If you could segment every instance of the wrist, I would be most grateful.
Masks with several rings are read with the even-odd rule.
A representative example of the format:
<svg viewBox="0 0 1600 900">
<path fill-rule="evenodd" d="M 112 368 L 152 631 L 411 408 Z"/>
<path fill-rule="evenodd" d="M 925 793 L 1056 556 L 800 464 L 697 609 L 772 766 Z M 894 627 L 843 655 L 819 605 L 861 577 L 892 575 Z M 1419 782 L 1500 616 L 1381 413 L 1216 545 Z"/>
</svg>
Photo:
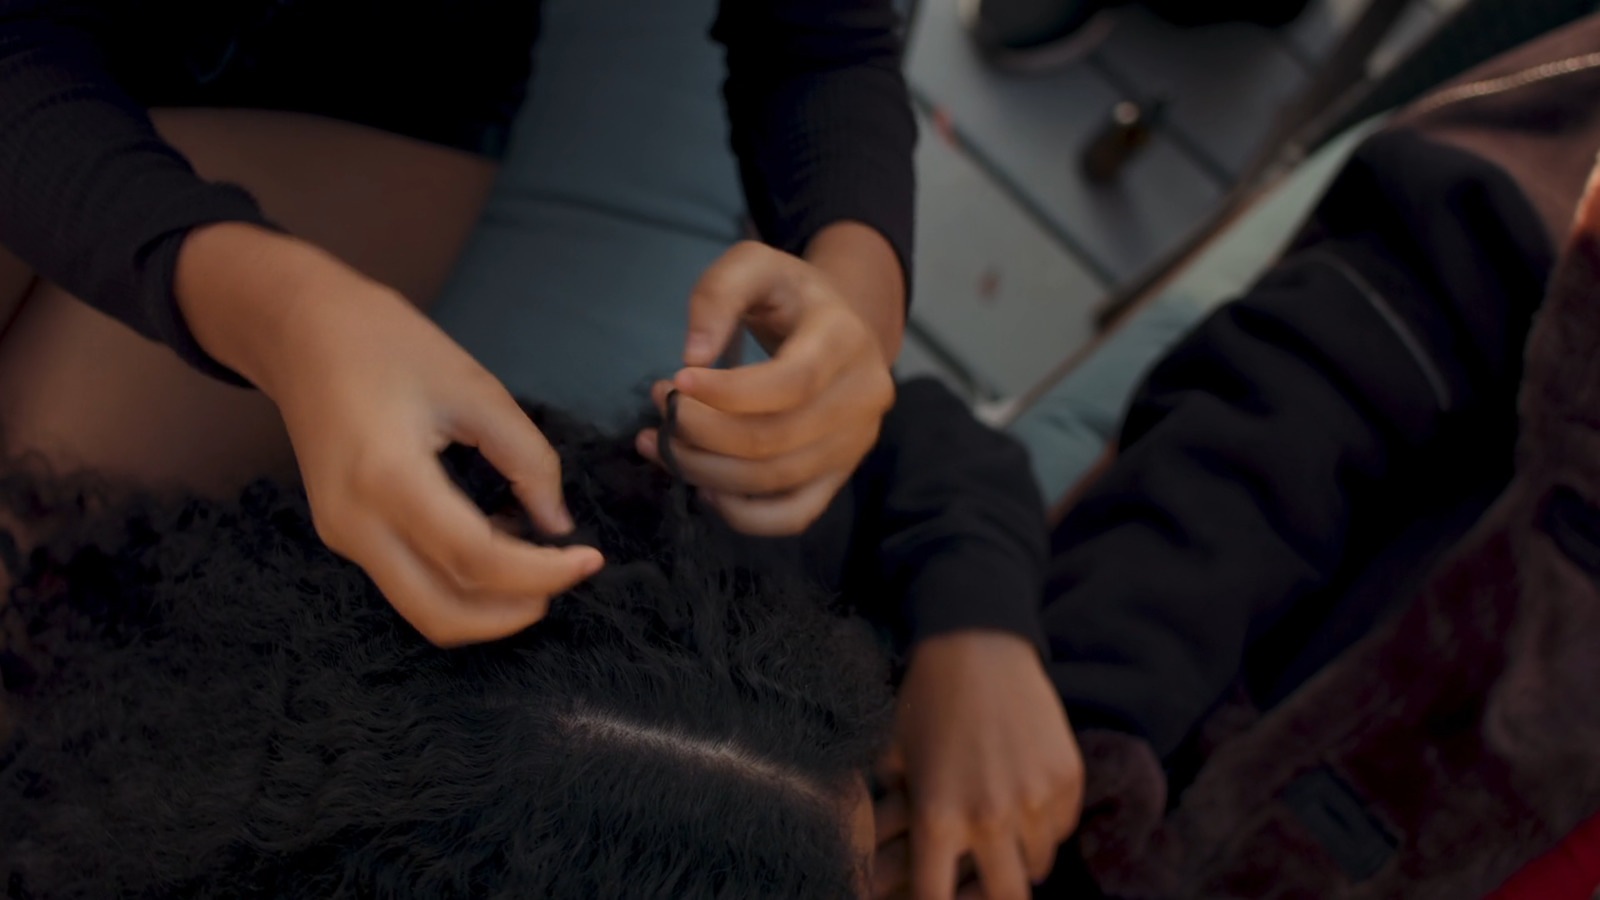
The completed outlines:
<svg viewBox="0 0 1600 900">
<path fill-rule="evenodd" d="M 805 250 L 804 258 L 823 272 L 876 337 L 886 365 L 890 365 L 898 356 L 906 324 L 905 276 L 893 247 L 878 231 L 862 223 L 847 221 L 828 225 L 813 237 Z"/>
<path fill-rule="evenodd" d="M 909 660 L 914 664 L 919 658 L 932 657 L 945 658 L 966 657 L 979 653 L 991 659 L 996 655 L 1011 657 L 1027 657 L 1042 663 L 1038 649 L 1034 643 L 1025 636 L 1007 630 L 986 628 L 968 628 L 931 635 L 918 641 L 911 649 Z"/>
<path fill-rule="evenodd" d="M 189 329 L 202 348 L 221 364 L 235 371 L 271 396 L 281 360 L 293 358 L 291 326 L 305 315 L 307 300 L 330 286 L 339 291 L 371 286 L 367 279 L 325 251 L 298 239 L 251 224 L 227 222 L 197 228 L 188 235 L 179 253 L 174 283 L 175 299 Z"/>
</svg>

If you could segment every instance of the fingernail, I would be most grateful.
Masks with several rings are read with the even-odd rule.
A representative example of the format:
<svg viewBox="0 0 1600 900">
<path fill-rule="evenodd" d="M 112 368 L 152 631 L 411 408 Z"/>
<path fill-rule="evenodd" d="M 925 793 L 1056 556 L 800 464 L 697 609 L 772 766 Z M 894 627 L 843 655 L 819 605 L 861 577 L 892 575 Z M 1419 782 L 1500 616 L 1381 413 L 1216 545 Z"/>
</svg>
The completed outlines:
<svg viewBox="0 0 1600 900">
<path fill-rule="evenodd" d="M 671 384 L 677 389 L 681 391 L 692 391 L 696 381 L 696 377 L 691 370 L 686 369 L 678 373 Z"/>
<path fill-rule="evenodd" d="M 588 553 L 580 565 L 579 570 L 585 578 L 592 576 L 602 569 L 605 563 L 603 555 L 597 550 L 593 550 L 589 555 Z"/>
<path fill-rule="evenodd" d="M 641 455 L 648 457 L 652 457 L 656 454 L 657 446 L 657 437 L 653 430 L 640 431 L 636 438 L 636 448 Z"/>
</svg>

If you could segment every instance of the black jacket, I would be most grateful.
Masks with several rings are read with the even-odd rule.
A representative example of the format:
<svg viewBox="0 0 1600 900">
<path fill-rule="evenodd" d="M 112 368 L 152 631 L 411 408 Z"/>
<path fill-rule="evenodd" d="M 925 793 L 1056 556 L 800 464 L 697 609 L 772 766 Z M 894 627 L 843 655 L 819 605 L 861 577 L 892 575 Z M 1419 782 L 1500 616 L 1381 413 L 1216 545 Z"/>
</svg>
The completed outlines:
<svg viewBox="0 0 1600 900">
<path fill-rule="evenodd" d="M 1241 674 L 1264 700 L 1361 574 L 1398 545 L 1414 557 L 1389 589 L 1401 593 L 1439 541 L 1408 536 L 1406 529 L 1506 483 L 1516 434 L 1515 398 L 1522 371 L 1522 349 L 1556 256 L 1549 230 L 1507 173 L 1484 159 L 1406 128 L 1370 139 L 1331 187 L 1308 228 L 1287 255 L 1244 296 L 1216 312 L 1165 357 L 1136 392 L 1122 432 L 1119 458 L 1055 530 L 1044 617 L 1055 681 L 1078 727 L 1098 725 L 1131 731 L 1168 757 Z"/>
<path fill-rule="evenodd" d="M 920 379 L 899 385 L 896 403 L 884 420 L 880 439 L 847 486 L 798 543 L 807 569 L 820 575 L 870 617 L 889 629 L 903 650 L 932 635 L 963 629 L 999 630 L 1017 634 L 1044 648 L 1038 613 L 1048 537 L 1043 502 L 1024 448 L 1013 439 L 978 422 L 962 401 L 935 380 Z"/>
</svg>

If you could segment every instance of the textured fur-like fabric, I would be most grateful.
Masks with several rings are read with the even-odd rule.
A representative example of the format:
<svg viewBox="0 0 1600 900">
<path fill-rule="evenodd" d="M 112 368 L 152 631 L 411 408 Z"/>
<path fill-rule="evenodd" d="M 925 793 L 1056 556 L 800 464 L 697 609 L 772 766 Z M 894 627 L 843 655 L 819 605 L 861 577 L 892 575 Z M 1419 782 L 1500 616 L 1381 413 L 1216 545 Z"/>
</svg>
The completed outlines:
<svg viewBox="0 0 1600 900">
<path fill-rule="evenodd" d="M 1438 900 L 1481 897 L 1600 809 L 1600 211 L 1593 181 L 1528 347 L 1516 478 L 1403 615 L 1356 646 L 1258 724 L 1216 748 L 1174 812 L 1163 816 L 1164 777 L 1146 747 L 1129 737 L 1084 736 L 1090 783 L 1083 842 L 1088 862 L 1108 895 L 1132 898 L 1305 898 Z M 1371 872 L 1340 863 L 1289 797 L 1298 781 L 1318 772 L 1352 792 L 1372 821 L 1355 823 L 1355 831 L 1388 835 L 1395 845 Z"/>
<path fill-rule="evenodd" d="M 257 485 L 236 502 L 98 504 L 91 525 L 59 531 L 25 568 L 0 619 L 0 777 L 0 891 L 13 900 L 119 897 L 492 898 L 853 898 L 859 869 L 840 816 L 882 747 L 893 709 L 884 654 L 865 625 L 836 614 L 830 597 L 796 573 L 765 565 L 627 446 L 547 416 L 536 421 L 563 453 L 566 494 L 583 536 L 607 553 L 608 568 L 555 602 L 548 618 L 514 638 L 451 651 L 430 646 L 396 614 L 359 569 L 333 555 L 315 538 L 303 493 L 293 486 Z M 24 476 L 0 482 L 0 506 L 82 511 L 71 490 Z M 490 511 L 509 503 L 509 489 L 475 454 L 453 452 L 462 483 Z"/>
</svg>

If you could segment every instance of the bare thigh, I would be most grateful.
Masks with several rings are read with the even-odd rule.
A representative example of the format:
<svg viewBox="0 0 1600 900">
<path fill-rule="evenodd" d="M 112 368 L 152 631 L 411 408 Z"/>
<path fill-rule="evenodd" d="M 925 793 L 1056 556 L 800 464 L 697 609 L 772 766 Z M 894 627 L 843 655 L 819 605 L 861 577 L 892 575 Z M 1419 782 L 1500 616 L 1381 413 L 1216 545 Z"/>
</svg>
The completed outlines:
<svg viewBox="0 0 1600 900">
<path fill-rule="evenodd" d="M 111 480 L 154 489 L 179 488 L 215 494 L 230 492 L 256 476 L 292 471 L 293 453 L 275 406 L 260 393 L 227 385 L 192 370 L 167 349 L 148 340 L 49 283 L 35 280 L 12 256 L 0 258 L 0 429 L 7 455 L 34 453 L 57 472 L 91 470 Z M 297 114 L 246 110 L 164 110 L 155 112 L 156 125 L 205 178 L 239 183 L 255 194 L 269 218 L 426 307 L 438 295 L 476 220 L 493 181 L 496 165 L 484 158 L 345 123 Z"/>
</svg>

